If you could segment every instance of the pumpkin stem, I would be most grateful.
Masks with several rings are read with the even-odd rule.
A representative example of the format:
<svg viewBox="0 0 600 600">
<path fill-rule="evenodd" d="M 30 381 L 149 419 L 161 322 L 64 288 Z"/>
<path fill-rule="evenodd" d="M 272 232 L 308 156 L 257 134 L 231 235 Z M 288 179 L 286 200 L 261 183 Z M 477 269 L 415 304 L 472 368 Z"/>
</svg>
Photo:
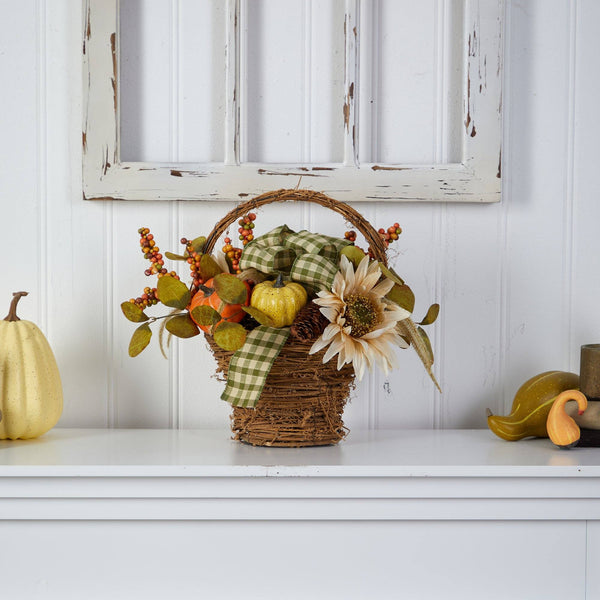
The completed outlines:
<svg viewBox="0 0 600 600">
<path fill-rule="evenodd" d="M 11 322 L 18 321 L 21 319 L 17 316 L 16 311 L 17 305 L 21 297 L 28 295 L 28 292 L 20 291 L 22 292 L 17 292 L 13 293 L 13 298 L 10 307 L 8 315 L 3 320 Z"/>
<path fill-rule="evenodd" d="M 285 285 L 283 281 L 283 274 L 281 273 L 279 273 L 275 282 L 273 285 L 274 288 L 280 288 L 285 287 Z"/>
<path fill-rule="evenodd" d="M 202 284 L 201 283 L 198 287 L 200 290 L 204 292 L 206 298 L 210 296 L 215 292 L 215 288 L 208 287 Z"/>
</svg>

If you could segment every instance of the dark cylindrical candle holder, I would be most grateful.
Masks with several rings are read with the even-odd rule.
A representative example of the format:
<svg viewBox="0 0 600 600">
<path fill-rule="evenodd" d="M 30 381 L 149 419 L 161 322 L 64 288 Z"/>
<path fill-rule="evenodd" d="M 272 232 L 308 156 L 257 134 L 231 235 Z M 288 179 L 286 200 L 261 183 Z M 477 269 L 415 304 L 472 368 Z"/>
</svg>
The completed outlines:
<svg viewBox="0 0 600 600">
<path fill-rule="evenodd" d="M 588 344 L 581 346 L 580 375 L 580 389 L 585 395 L 590 402 L 600 402 L 600 344 Z M 600 447 L 600 430 L 594 429 L 588 429 L 581 427 L 581 435 L 578 446 L 587 447 Z"/>
<path fill-rule="evenodd" d="M 588 344 L 581 346 L 580 375 L 580 390 L 587 396 L 588 400 L 600 400 L 600 344 Z"/>
</svg>

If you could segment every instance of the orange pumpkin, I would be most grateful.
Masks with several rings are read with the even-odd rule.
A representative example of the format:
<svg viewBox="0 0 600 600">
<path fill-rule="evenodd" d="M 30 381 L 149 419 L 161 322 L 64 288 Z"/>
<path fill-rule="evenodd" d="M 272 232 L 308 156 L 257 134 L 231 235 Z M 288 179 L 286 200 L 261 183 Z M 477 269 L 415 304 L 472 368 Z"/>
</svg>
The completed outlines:
<svg viewBox="0 0 600 600">
<path fill-rule="evenodd" d="M 205 305 L 210 306 L 220 314 L 222 318 L 213 327 L 224 321 L 231 322 L 240 322 L 246 314 L 241 308 L 241 304 L 229 304 L 221 300 L 213 286 L 213 280 L 211 277 L 193 297 L 188 308 L 191 317 L 196 323 L 200 329 L 206 332 L 210 332 L 212 328 L 211 326 L 202 325 L 196 322 L 191 314 L 194 308 Z M 249 283 L 245 281 L 243 282 L 248 292 L 244 306 L 248 306 L 250 302 L 250 295 L 251 289 Z"/>
</svg>

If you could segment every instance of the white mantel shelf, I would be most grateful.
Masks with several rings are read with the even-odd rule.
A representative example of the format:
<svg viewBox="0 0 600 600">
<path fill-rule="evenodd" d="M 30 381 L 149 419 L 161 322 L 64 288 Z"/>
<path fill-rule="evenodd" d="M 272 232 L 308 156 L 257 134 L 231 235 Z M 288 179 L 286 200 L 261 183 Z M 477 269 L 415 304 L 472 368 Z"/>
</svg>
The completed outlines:
<svg viewBox="0 0 600 600">
<path fill-rule="evenodd" d="M 354 599 L 389 598 L 493 600 L 542 598 L 546 600 L 600 599 L 600 449 L 559 450 L 546 439 L 504 442 L 487 430 L 351 432 L 347 440 L 334 447 L 291 449 L 255 448 L 230 440 L 228 431 L 55 429 L 35 441 L 0 441 L 0 582 L 6 597 L 35 598 L 216 598 Z"/>
<path fill-rule="evenodd" d="M 0 441 L 0 519 L 155 519 L 212 520 L 216 519 L 323 520 L 367 519 L 372 520 L 436 519 L 453 520 L 554 520 L 600 520 L 600 449 L 559 450 L 547 439 L 504 442 L 486 430 L 399 431 L 353 432 L 338 446 L 294 449 L 256 448 L 231 440 L 226 430 L 55 429 L 35 441 Z"/>
</svg>

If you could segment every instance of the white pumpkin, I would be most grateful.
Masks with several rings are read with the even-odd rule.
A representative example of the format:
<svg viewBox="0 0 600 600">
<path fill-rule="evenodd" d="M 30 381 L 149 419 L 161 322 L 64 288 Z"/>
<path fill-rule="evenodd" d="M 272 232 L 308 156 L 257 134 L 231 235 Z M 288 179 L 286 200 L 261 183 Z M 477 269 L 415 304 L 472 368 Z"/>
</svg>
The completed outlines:
<svg viewBox="0 0 600 600">
<path fill-rule="evenodd" d="M 52 428 L 61 416 L 63 405 L 62 387 L 59 372 L 54 355 L 47 340 L 39 328 L 32 322 L 19 319 L 16 314 L 17 302 L 28 292 L 18 292 L 14 294 L 9 313 L 5 319 L 0 321 L 0 439 L 26 439 L 38 437 Z"/>
</svg>

